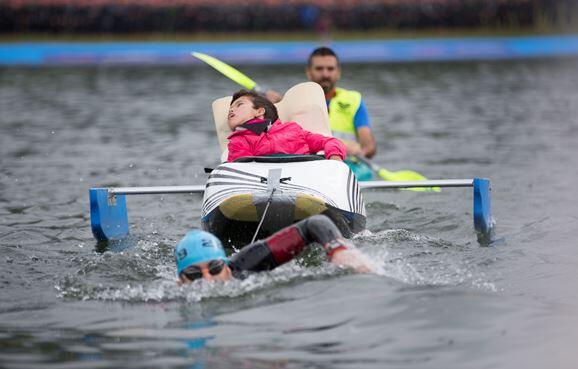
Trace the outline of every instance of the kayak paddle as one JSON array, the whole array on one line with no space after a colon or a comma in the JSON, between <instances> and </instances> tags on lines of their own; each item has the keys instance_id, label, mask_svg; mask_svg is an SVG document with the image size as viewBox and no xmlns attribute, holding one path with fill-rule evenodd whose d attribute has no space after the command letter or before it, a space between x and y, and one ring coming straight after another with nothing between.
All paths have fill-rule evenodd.
<instances>
[{"instance_id":1,"label":"kayak paddle","mask_svg":"<svg viewBox=\"0 0 578 369\"><path fill-rule=\"evenodd\" d=\"M356 159L370 167L379 177L386 181L416 181L427 180L427 178L421 174L417 172L409 170L405 170L397 171L393 172L381 167L367 159L355 154ZM428 192L439 192L441 191L439 187L423 187L418 188L407 188L407 190L415 191Z\"/></svg>"},{"instance_id":2,"label":"kayak paddle","mask_svg":"<svg viewBox=\"0 0 578 369\"><path fill-rule=\"evenodd\" d=\"M257 84L257 83L247 76L241 72L229 65L209 55L197 52L192 52L191 55L203 61L221 73L241 86L249 90L254 90L259 93L264 92L264 89Z\"/></svg>"}]
</instances>

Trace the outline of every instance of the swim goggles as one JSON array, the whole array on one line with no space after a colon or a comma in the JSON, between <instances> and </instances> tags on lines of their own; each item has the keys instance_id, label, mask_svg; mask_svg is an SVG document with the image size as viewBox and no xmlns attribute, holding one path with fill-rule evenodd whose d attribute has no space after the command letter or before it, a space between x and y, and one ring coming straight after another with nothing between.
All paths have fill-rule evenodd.
<instances>
[{"instance_id":1,"label":"swim goggles","mask_svg":"<svg viewBox=\"0 0 578 369\"><path fill-rule=\"evenodd\" d=\"M196 265L191 265L182 271L181 274L185 276L188 280L193 281L199 279L203 277L202 268ZM214 276L222 272L223 269L226 264L225 260L211 260L208 264L207 268L210 274Z\"/></svg>"}]
</instances>

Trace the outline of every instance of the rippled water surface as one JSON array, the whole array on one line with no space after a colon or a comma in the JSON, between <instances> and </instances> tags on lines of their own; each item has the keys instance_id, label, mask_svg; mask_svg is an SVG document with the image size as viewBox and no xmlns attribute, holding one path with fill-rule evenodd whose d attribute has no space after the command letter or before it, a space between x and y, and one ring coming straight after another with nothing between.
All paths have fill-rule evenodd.
<instances>
[{"instance_id":1,"label":"rippled water surface","mask_svg":"<svg viewBox=\"0 0 578 369\"><path fill-rule=\"evenodd\" d=\"M379 145L376 161L389 169L415 169L434 179L486 177L492 180L495 241L489 248L478 245L473 229L471 189L447 189L438 194L385 190L366 194L368 230L354 238L355 244L383 267L379 275L357 275L331 267L316 255L242 281L210 285L199 282L185 287L176 286L172 250L177 240L189 229L199 227L201 198L190 195L145 196L128 198L131 237L121 242L98 245L89 232L88 188L106 186L180 185L204 183L203 167L215 165L219 154L209 107L213 99L232 93L237 86L205 67L0 68L0 368L96 368L498 368L575 368L578 363L575 348L578 337L578 226L576 185L578 169L578 61L560 60L345 66L342 85L364 92ZM251 66L242 70L281 91L304 79L301 66Z\"/></svg>"}]
</instances>

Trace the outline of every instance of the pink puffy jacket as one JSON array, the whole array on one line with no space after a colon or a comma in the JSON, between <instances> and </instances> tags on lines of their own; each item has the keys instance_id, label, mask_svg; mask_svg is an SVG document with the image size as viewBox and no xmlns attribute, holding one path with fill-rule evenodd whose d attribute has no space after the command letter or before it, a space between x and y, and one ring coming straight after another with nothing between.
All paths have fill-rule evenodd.
<instances>
[{"instance_id":1,"label":"pink puffy jacket","mask_svg":"<svg viewBox=\"0 0 578 369\"><path fill-rule=\"evenodd\" d=\"M261 156L275 154L314 154L323 150L327 159L334 155L338 156L343 160L346 155L346 146L338 139L317 134L304 130L300 125L294 122L289 122L283 123L278 119L267 131L259 135L249 130L236 130L227 137L229 141L228 146L228 162L231 162L238 158L248 156Z\"/></svg>"}]
</instances>

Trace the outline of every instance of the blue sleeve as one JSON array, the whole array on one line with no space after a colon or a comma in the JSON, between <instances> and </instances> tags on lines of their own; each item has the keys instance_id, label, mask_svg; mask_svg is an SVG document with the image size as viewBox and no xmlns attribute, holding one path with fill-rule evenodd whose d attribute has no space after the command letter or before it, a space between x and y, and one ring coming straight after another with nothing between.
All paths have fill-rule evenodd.
<instances>
[{"instance_id":1,"label":"blue sleeve","mask_svg":"<svg viewBox=\"0 0 578 369\"><path fill-rule=\"evenodd\" d=\"M360 105L354 117L354 125L355 129L358 129L362 127L367 127L371 128L371 125L368 111L367 110L366 106L363 99L362 99L360 103Z\"/></svg>"}]
</instances>

